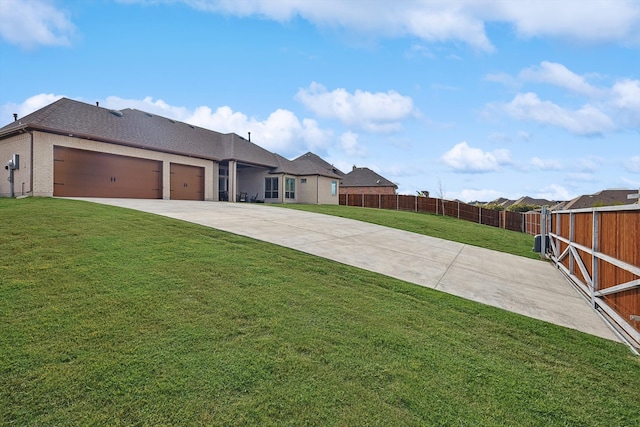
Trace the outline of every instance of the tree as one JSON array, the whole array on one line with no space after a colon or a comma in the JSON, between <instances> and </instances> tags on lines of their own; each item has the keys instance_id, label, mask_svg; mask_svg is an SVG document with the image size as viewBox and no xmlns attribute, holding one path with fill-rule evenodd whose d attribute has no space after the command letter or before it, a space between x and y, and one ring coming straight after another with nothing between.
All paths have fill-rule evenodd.
<instances>
[{"instance_id":1,"label":"tree","mask_svg":"<svg viewBox=\"0 0 640 427\"><path fill-rule=\"evenodd\" d=\"M527 212L532 211L536 209L538 209L542 206L536 205L531 205L527 204L522 203L518 204L514 204L508 207L507 209L508 211L517 212Z\"/></svg>"}]
</instances>

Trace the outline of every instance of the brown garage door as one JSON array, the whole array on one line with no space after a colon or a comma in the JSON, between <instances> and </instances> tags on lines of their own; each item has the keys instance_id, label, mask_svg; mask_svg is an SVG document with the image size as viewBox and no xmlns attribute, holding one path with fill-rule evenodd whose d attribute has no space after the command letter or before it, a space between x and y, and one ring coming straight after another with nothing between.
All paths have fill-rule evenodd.
<instances>
[{"instance_id":1,"label":"brown garage door","mask_svg":"<svg viewBox=\"0 0 640 427\"><path fill-rule=\"evenodd\" d=\"M171 163L170 168L171 179L170 188L171 193L170 198L173 200L204 200L204 168L174 163Z\"/></svg>"},{"instance_id":2,"label":"brown garage door","mask_svg":"<svg viewBox=\"0 0 640 427\"><path fill-rule=\"evenodd\" d=\"M162 198L162 162L152 160L63 147L54 146L54 196L69 197L104 197L158 199Z\"/></svg>"}]
</instances>

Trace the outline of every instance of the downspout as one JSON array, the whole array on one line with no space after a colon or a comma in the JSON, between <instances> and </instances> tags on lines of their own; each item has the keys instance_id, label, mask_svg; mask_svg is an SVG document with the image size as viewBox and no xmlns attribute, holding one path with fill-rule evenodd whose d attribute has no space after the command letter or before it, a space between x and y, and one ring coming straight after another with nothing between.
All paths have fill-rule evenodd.
<instances>
[{"instance_id":1,"label":"downspout","mask_svg":"<svg viewBox=\"0 0 640 427\"><path fill-rule=\"evenodd\" d=\"M31 196L33 196L33 171L34 157L33 159L34 153L34 138L33 131L27 131L30 135L30 191L27 193L31 193Z\"/></svg>"}]
</instances>

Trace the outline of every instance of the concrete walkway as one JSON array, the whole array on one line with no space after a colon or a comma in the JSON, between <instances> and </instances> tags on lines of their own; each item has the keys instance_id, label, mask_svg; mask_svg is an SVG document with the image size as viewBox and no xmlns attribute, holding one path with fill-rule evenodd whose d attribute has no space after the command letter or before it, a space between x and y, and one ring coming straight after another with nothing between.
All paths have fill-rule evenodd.
<instances>
[{"instance_id":1,"label":"concrete walkway","mask_svg":"<svg viewBox=\"0 0 640 427\"><path fill-rule=\"evenodd\" d=\"M250 203L202 202L154 200L83 198L88 201L133 209L191 222L272 243L382 274L531 317L613 340L619 340L600 317L551 264L544 262L348 219Z\"/></svg>"}]
</instances>

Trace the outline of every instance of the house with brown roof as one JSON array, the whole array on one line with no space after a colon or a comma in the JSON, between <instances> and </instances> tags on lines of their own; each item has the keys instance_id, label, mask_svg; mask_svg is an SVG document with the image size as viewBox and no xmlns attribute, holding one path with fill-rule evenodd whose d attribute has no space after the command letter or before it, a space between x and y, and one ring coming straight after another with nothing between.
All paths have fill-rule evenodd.
<instances>
[{"instance_id":1,"label":"house with brown roof","mask_svg":"<svg viewBox=\"0 0 640 427\"><path fill-rule=\"evenodd\" d=\"M564 210L588 208L608 206L633 204L639 201L636 199L629 199L628 196L631 195L638 194L638 190L626 189L608 189L589 195L583 195L575 198L565 204L560 209Z\"/></svg>"},{"instance_id":2,"label":"house with brown roof","mask_svg":"<svg viewBox=\"0 0 640 427\"><path fill-rule=\"evenodd\" d=\"M0 159L17 160L17 165L7 166L7 179L0 179L0 196L26 195L41 196L149 198L163 199L248 201L252 199L280 203L311 203L338 204L340 175L330 170L314 167L303 161L294 162L267 150L234 133L224 134L134 109L113 110L64 98L24 117L18 118L0 129Z\"/></svg>"},{"instance_id":3,"label":"house with brown roof","mask_svg":"<svg viewBox=\"0 0 640 427\"><path fill-rule=\"evenodd\" d=\"M352 171L346 174L342 178L340 188L340 194L373 194L392 195L396 194L398 186L370 169L365 167L356 167L354 164Z\"/></svg>"}]
</instances>

